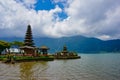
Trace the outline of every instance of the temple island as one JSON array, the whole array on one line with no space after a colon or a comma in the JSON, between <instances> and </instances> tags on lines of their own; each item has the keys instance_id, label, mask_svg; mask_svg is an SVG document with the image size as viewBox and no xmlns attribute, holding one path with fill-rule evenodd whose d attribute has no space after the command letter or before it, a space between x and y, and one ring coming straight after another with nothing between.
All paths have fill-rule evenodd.
<instances>
[{"instance_id":1,"label":"temple island","mask_svg":"<svg viewBox=\"0 0 120 80\"><path fill-rule=\"evenodd\" d=\"M82 57L78 56L79 55L75 52L72 52L68 51L66 45L63 47L63 50L55 53L54 56L55 59L78 59Z\"/></svg>"},{"instance_id":2,"label":"temple island","mask_svg":"<svg viewBox=\"0 0 120 80\"><path fill-rule=\"evenodd\" d=\"M28 25L27 28L26 35L25 33L24 45L20 47L19 48L19 53L17 53L17 54L12 51L9 50L11 49L6 49L5 52L6 50L6 54L2 57L4 58L0 58L0 60L1 60L6 63L13 63L17 62L32 61L53 61L55 59L77 59L81 57L79 56L78 55L78 54L74 52L70 52L68 51L66 46L64 46L62 51L58 52L57 52L54 54L53 55L49 54L48 55L48 50L51 49L46 46L42 46L39 48L35 46L34 41L32 35L32 30L30 25Z\"/></svg>"}]
</instances>

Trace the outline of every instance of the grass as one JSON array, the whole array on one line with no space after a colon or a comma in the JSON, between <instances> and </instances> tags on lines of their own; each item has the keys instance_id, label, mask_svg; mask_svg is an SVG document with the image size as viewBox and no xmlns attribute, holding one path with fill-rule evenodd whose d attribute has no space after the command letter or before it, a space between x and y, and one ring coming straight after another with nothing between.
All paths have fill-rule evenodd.
<instances>
[{"instance_id":1,"label":"grass","mask_svg":"<svg viewBox=\"0 0 120 80\"><path fill-rule=\"evenodd\" d=\"M0 61L1 61L5 58L7 57L4 55L0 55Z\"/></svg>"},{"instance_id":2,"label":"grass","mask_svg":"<svg viewBox=\"0 0 120 80\"><path fill-rule=\"evenodd\" d=\"M50 61L54 60L54 57L44 56L35 57L29 56L20 56L22 57L17 57L16 56L15 61L20 61L18 62L23 61Z\"/></svg>"},{"instance_id":3,"label":"grass","mask_svg":"<svg viewBox=\"0 0 120 80\"><path fill-rule=\"evenodd\" d=\"M31 61L53 61L55 59L53 58L55 57L51 56L47 55L49 56L39 56L35 57L31 56L9 56L9 59L10 58L16 61L16 62L20 62ZM6 61L8 58L8 56L6 55L0 55L0 61Z\"/></svg>"}]
</instances>

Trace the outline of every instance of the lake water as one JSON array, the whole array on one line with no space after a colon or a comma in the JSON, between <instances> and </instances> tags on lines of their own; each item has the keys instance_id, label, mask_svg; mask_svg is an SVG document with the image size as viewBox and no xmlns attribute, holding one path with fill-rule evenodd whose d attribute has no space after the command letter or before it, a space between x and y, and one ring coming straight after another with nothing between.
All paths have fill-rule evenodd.
<instances>
[{"instance_id":1,"label":"lake water","mask_svg":"<svg viewBox=\"0 0 120 80\"><path fill-rule=\"evenodd\" d=\"M80 54L82 58L81 59L67 60L57 60L45 62L44 61L34 62L26 62L11 64L5 64L0 62L0 80L120 80L120 54L112 54L108 53L110 54Z\"/></svg>"}]
</instances>

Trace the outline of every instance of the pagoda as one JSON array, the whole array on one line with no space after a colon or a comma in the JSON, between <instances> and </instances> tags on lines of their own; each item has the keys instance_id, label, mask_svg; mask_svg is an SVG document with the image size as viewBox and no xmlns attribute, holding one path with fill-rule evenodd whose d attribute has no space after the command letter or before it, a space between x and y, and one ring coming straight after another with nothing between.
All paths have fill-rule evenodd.
<instances>
[{"instance_id":1,"label":"pagoda","mask_svg":"<svg viewBox=\"0 0 120 80\"><path fill-rule=\"evenodd\" d=\"M34 44L32 36L32 32L31 27L32 26L28 25L25 37L24 44L25 46L29 46L33 47L34 45Z\"/></svg>"},{"instance_id":2,"label":"pagoda","mask_svg":"<svg viewBox=\"0 0 120 80\"><path fill-rule=\"evenodd\" d=\"M36 54L36 50L37 50L35 46L34 45L32 34L32 30L30 24L29 26L28 24L27 29L24 42L24 46L23 46L19 49L23 50L24 55L33 56L37 55Z\"/></svg>"}]
</instances>

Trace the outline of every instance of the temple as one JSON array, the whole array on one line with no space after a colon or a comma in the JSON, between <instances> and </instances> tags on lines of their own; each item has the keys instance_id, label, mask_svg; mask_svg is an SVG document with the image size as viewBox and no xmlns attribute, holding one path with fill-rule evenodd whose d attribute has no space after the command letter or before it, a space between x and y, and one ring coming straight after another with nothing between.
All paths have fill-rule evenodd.
<instances>
[{"instance_id":1,"label":"temple","mask_svg":"<svg viewBox=\"0 0 120 80\"><path fill-rule=\"evenodd\" d=\"M64 46L63 49L62 54L63 56L67 56L68 55L68 51L66 46Z\"/></svg>"},{"instance_id":2,"label":"temple","mask_svg":"<svg viewBox=\"0 0 120 80\"><path fill-rule=\"evenodd\" d=\"M32 36L32 32L30 24L29 26L28 24L27 29L24 42L24 46L20 47L20 49L24 51L24 55L35 56L36 56L37 52L36 54L37 49L34 45L33 39Z\"/></svg>"},{"instance_id":3,"label":"temple","mask_svg":"<svg viewBox=\"0 0 120 80\"><path fill-rule=\"evenodd\" d=\"M30 25L28 25L27 28L26 34L25 35L24 46L20 47L21 51L23 51L23 54L27 56L38 56L43 55L44 56L48 56L48 50L51 49L46 46L42 46L39 48L36 47L35 48L33 39L32 34L32 30Z\"/></svg>"},{"instance_id":4,"label":"temple","mask_svg":"<svg viewBox=\"0 0 120 80\"><path fill-rule=\"evenodd\" d=\"M30 61L42 61L40 60L45 61L53 61L55 59L73 59L82 58L76 54L78 53L68 51L66 44L65 47L64 45L62 51L58 52L57 52L54 54L48 54L48 50L51 49L46 46L43 46L39 47L39 48L34 45L34 43L32 35L32 30L30 25L28 25L27 28L24 41L24 45L19 48L18 52L12 52L14 51L13 48L11 52L10 50L12 49L7 50L8 52L6 56L2 58L2 59L5 64L6 63L13 63L17 62ZM3 59L3 58L7 58L5 59Z\"/></svg>"},{"instance_id":5,"label":"temple","mask_svg":"<svg viewBox=\"0 0 120 80\"><path fill-rule=\"evenodd\" d=\"M34 45L34 44L32 36L32 32L31 27L32 26L28 25L25 37L24 44L25 46L29 46L33 47Z\"/></svg>"},{"instance_id":6,"label":"temple","mask_svg":"<svg viewBox=\"0 0 120 80\"><path fill-rule=\"evenodd\" d=\"M48 54L48 50L51 49L46 46L42 46L38 49L40 50L40 54L47 56Z\"/></svg>"},{"instance_id":7,"label":"temple","mask_svg":"<svg viewBox=\"0 0 120 80\"><path fill-rule=\"evenodd\" d=\"M59 52L56 52L54 56L56 59L76 59L81 57L76 54L78 53L68 51L67 48L67 46L65 44L63 47L63 50Z\"/></svg>"}]
</instances>

